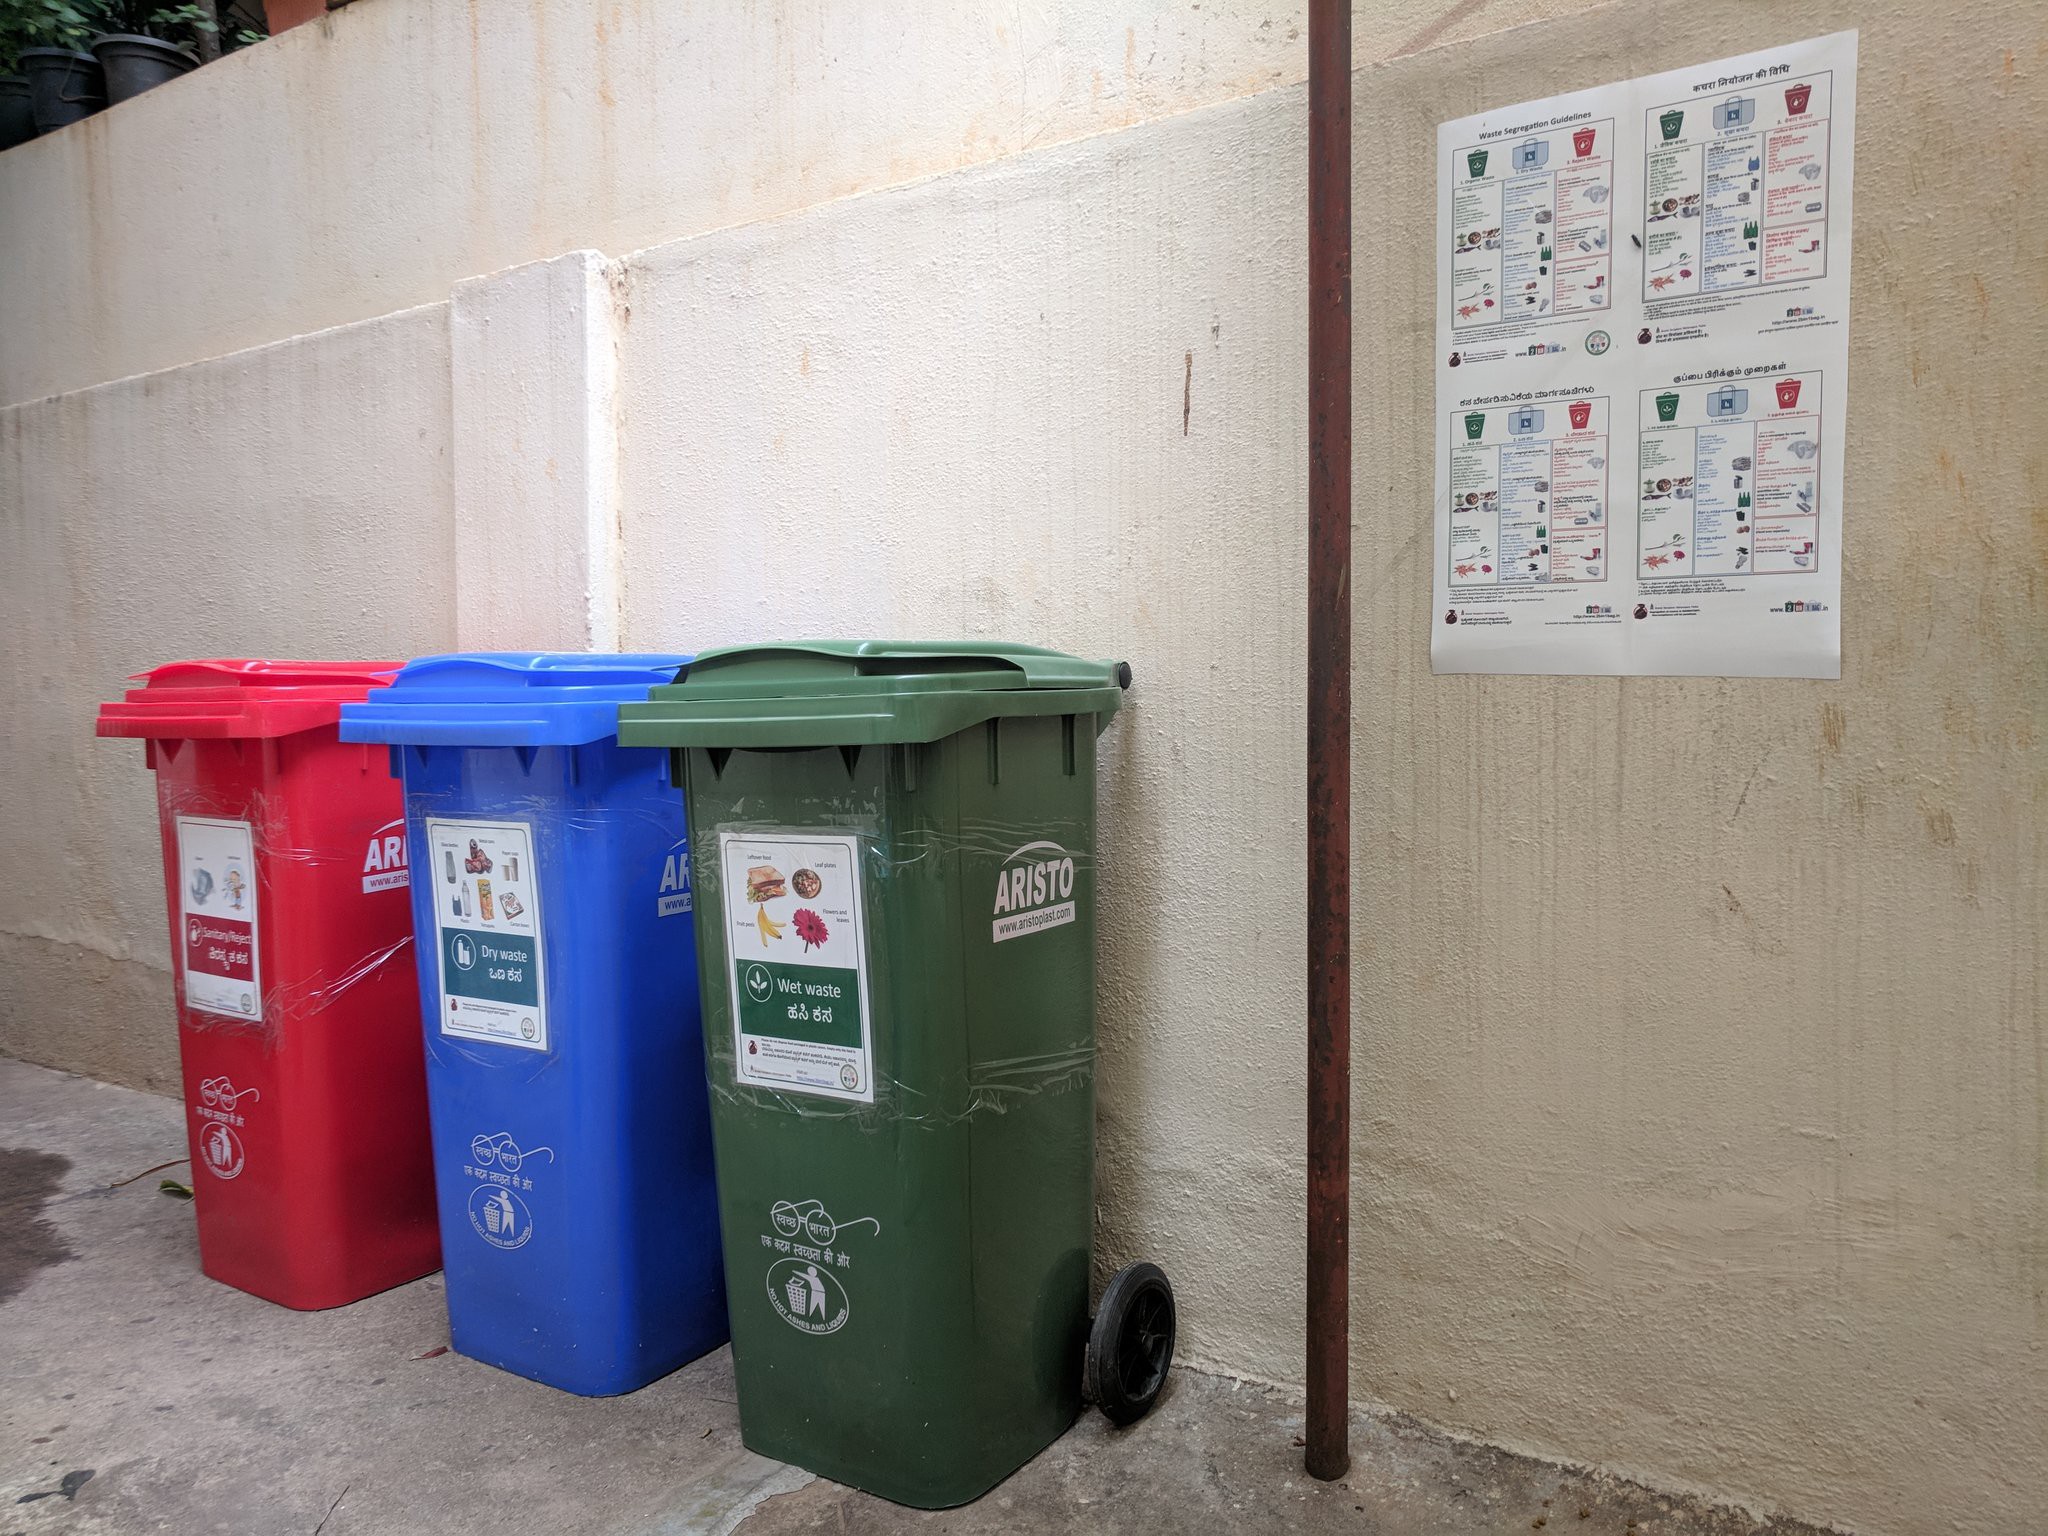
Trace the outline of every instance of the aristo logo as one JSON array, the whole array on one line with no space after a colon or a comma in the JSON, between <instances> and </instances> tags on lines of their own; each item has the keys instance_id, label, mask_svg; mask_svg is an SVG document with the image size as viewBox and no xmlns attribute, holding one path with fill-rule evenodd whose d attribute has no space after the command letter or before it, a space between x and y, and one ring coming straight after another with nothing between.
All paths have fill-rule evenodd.
<instances>
[{"instance_id":1,"label":"aristo logo","mask_svg":"<svg viewBox=\"0 0 2048 1536\"><path fill-rule=\"evenodd\" d=\"M664 918L691 912L693 905L687 839L674 843L665 855L657 902L657 916Z\"/></svg>"},{"instance_id":2,"label":"aristo logo","mask_svg":"<svg viewBox=\"0 0 2048 1536\"><path fill-rule=\"evenodd\" d=\"M407 846L402 819L394 819L375 830L370 836L362 869L362 890L366 893L409 886Z\"/></svg>"},{"instance_id":3,"label":"aristo logo","mask_svg":"<svg viewBox=\"0 0 2048 1536\"><path fill-rule=\"evenodd\" d=\"M998 942L1075 922L1076 908L1073 899L1076 876L1075 858L1057 842L1042 840L1023 845L1007 857L997 872L993 908L993 942Z\"/></svg>"}]
</instances>

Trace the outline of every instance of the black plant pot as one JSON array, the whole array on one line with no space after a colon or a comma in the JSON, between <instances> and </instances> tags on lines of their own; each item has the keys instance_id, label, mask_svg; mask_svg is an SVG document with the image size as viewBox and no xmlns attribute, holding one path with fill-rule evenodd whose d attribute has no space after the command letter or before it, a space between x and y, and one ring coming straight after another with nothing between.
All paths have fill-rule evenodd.
<instances>
[{"instance_id":1,"label":"black plant pot","mask_svg":"<svg viewBox=\"0 0 2048 1536\"><path fill-rule=\"evenodd\" d=\"M29 83L25 76L0 76L0 152L35 137L36 132L29 92Z\"/></svg>"},{"instance_id":2,"label":"black plant pot","mask_svg":"<svg viewBox=\"0 0 2048 1536\"><path fill-rule=\"evenodd\" d=\"M90 45L104 72L106 92L109 101L117 104L198 67L198 58L184 49L151 37L131 34L114 34L95 37Z\"/></svg>"},{"instance_id":3,"label":"black plant pot","mask_svg":"<svg viewBox=\"0 0 2048 1536\"><path fill-rule=\"evenodd\" d=\"M106 107L103 73L92 54L67 49L36 47L20 51L21 66L29 81L34 122L39 133L48 133L80 120Z\"/></svg>"}]
</instances>

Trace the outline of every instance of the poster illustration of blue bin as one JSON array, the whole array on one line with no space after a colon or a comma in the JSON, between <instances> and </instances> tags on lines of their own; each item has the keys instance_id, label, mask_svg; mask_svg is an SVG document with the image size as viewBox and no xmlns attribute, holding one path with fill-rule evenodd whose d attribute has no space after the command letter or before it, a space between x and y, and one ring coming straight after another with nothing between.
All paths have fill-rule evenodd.
<instances>
[{"instance_id":1,"label":"poster illustration of blue bin","mask_svg":"<svg viewBox=\"0 0 2048 1536\"><path fill-rule=\"evenodd\" d=\"M1754 98L1732 97L1714 106L1713 112L1713 126L1722 130L1746 126L1754 122L1755 112Z\"/></svg>"},{"instance_id":2,"label":"poster illustration of blue bin","mask_svg":"<svg viewBox=\"0 0 2048 1536\"><path fill-rule=\"evenodd\" d=\"M1508 428L1511 435L1519 436L1532 434L1542 431L1544 423L1544 411L1529 406L1510 412Z\"/></svg>"},{"instance_id":3,"label":"poster illustration of blue bin","mask_svg":"<svg viewBox=\"0 0 2048 1536\"><path fill-rule=\"evenodd\" d=\"M1749 396L1747 389L1731 386L1725 386L1708 394L1706 405L1707 413L1710 418L1722 418L1740 415L1747 409Z\"/></svg>"},{"instance_id":4,"label":"poster illustration of blue bin","mask_svg":"<svg viewBox=\"0 0 2048 1536\"><path fill-rule=\"evenodd\" d=\"M1547 163L1549 145L1541 139L1530 139L1516 146L1513 152L1512 163L1515 170L1524 172L1538 170Z\"/></svg>"}]
</instances>

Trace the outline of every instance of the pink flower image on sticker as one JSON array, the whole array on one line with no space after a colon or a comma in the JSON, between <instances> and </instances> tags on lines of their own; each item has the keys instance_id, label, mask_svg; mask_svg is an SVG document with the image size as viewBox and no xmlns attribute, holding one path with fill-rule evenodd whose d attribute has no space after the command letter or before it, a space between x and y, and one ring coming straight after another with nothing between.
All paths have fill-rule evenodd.
<instances>
[{"instance_id":1,"label":"pink flower image on sticker","mask_svg":"<svg viewBox=\"0 0 2048 1536\"><path fill-rule=\"evenodd\" d=\"M808 908L796 910L793 920L797 934L807 950L824 944L829 936L829 928L820 916Z\"/></svg>"}]
</instances>

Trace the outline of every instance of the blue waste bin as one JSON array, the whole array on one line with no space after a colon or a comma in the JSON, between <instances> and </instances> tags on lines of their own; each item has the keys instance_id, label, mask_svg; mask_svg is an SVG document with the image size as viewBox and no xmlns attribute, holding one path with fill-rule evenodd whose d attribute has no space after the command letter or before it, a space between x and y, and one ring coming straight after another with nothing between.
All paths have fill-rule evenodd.
<instances>
[{"instance_id":1,"label":"blue waste bin","mask_svg":"<svg viewBox=\"0 0 2048 1536\"><path fill-rule=\"evenodd\" d=\"M567 1391L596 1396L632 1391L726 1341L727 1325L697 985L685 820L666 751L617 745L617 707L672 679L686 656L479 653L426 657L406 665L370 705L342 712L343 741L390 744L392 773L403 781L434 1158L452 1343L460 1353Z\"/></svg>"}]
</instances>

